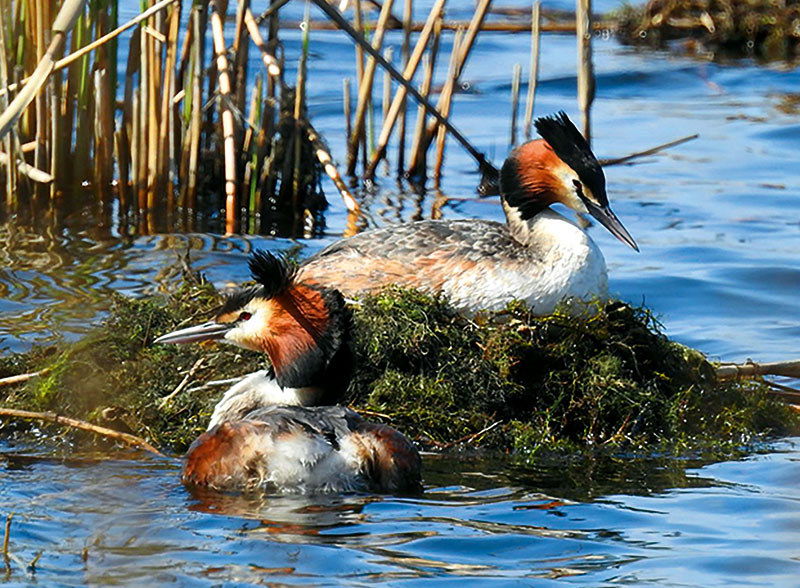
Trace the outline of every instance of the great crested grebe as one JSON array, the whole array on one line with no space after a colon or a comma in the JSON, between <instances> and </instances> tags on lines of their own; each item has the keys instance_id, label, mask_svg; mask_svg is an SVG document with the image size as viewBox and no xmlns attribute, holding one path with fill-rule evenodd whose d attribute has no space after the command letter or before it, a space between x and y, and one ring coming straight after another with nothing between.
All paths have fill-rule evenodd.
<instances>
[{"instance_id":1,"label":"great crested grebe","mask_svg":"<svg viewBox=\"0 0 800 588\"><path fill-rule=\"evenodd\" d=\"M560 301L572 299L608 298L606 262L598 247L585 232L548 206L560 202L578 212L591 214L616 237L638 251L636 243L609 207L602 168L584 138L564 113L537 119L536 128L542 138L523 144L512 151L503 165L500 176L501 200L508 224L481 220L425 220L370 230L330 245L304 263L299 270L300 280L336 288L346 295L374 292L388 284L396 284L445 295L456 309L469 313L485 310L500 310L513 299L522 299L538 314L551 314Z\"/></svg>"},{"instance_id":2,"label":"great crested grebe","mask_svg":"<svg viewBox=\"0 0 800 588\"><path fill-rule=\"evenodd\" d=\"M192 444L184 459L182 477L184 483L221 489L264 488L279 491L333 491L418 492L421 488L419 453L405 436L389 426L367 422L351 409L338 406L318 406L335 403L350 381L353 360L350 339L350 315L338 290L303 283L295 278L294 267L267 252L255 252L248 263L256 285L238 289L228 296L216 319L201 325L182 329L159 337L155 343L187 343L218 339L246 349L266 352L273 368L252 373L228 390L216 406L208 428Z\"/></svg>"}]
</instances>

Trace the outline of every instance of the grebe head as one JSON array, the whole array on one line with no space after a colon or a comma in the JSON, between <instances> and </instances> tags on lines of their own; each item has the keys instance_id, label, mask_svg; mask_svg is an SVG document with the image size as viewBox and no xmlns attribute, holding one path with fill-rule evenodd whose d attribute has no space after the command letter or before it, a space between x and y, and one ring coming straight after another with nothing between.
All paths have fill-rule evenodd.
<instances>
[{"instance_id":1,"label":"grebe head","mask_svg":"<svg viewBox=\"0 0 800 588\"><path fill-rule=\"evenodd\" d=\"M515 213L524 221L532 218L549 205L560 202L578 212L590 214L620 240L638 251L635 241L609 207L603 171L585 139L563 111L555 115L537 119L535 125L542 138L525 143L512 151L503 165L500 175L500 188L507 216Z\"/></svg>"},{"instance_id":2,"label":"grebe head","mask_svg":"<svg viewBox=\"0 0 800 588\"><path fill-rule=\"evenodd\" d=\"M227 295L222 306L214 319L206 323L172 332L157 338L154 343L188 343L212 340L227 342L243 348L267 353L273 366L277 383L283 388L298 388L322 384L327 387L346 385L350 375L351 361L349 330L349 315L342 296L337 290L295 282L295 265L266 251L255 251L249 260L249 266L255 285L238 288Z\"/></svg>"}]
</instances>

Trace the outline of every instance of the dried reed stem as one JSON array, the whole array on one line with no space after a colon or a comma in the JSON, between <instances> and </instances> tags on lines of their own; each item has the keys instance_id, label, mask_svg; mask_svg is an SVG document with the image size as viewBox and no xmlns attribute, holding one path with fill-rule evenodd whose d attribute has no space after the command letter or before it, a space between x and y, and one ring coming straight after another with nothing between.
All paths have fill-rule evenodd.
<instances>
[{"instance_id":1,"label":"dried reed stem","mask_svg":"<svg viewBox=\"0 0 800 588\"><path fill-rule=\"evenodd\" d=\"M305 101L305 92L306 72L309 43L309 32L308 28L309 12L309 5L306 3L302 41L302 50L298 66L294 108L294 139L293 143L294 151L292 181L292 206L295 218L294 234L299 232L302 211L299 200L300 175L302 143L301 138L301 130L303 110Z\"/></svg>"},{"instance_id":2,"label":"dried reed stem","mask_svg":"<svg viewBox=\"0 0 800 588\"><path fill-rule=\"evenodd\" d=\"M521 65L516 63L513 69L511 91L510 139L510 145L513 146L517 144L517 118L518 112L521 77Z\"/></svg>"},{"instance_id":3,"label":"dried reed stem","mask_svg":"<svg viewBox=\"0 0 800 588\"><path fill-rule=\"evenodd\" d=\"M722 364L716 367L716 375L719 380L729 380L739 378L744 378L755 377L765 375L771 375L795 378L800 378L800 360L793 360L792 361L765 363L747 362L743 364Z\"/></svg>"},{"instance_id":4,"label":"dried reed stem","mask_svg":"<svg viewBox=\"0 0 800 588\"><path fill-rule=\"evenodd\" d=\"M465 38L461 44L454 75L449 77L442 90L436 107L445 117L449 116L453 93L463 71L470 53L473 47L490 6L492 0L481 0L466 30ZM421 152L424 156L427 151L431 142L436 135L439 121L433 118L427 128ZM419 161L413 160L409 167L410 173L418 173Z\"/></svg>"},{"instance_id":5,"label":"dried reed stem","mask_svg":"<svg viewBox=\"0 0 800 588\"><path fill-rule=\"evenodd\" d=\"M8 166L12 159L15 163L15 166L18 172L35 182L46 185L53 183L54 179L52 175L21 160L16 162L16 158L11 158L7 153L0 151L0 164ZM6 173L11 173L10 171Z\"/></svg>"},{"instance_id":6,"label":"dried reed stem","mask_svg":"<svg viewBox=\"0 0 800 588\"><path fill-rule=\"evenodd\" d=\"M29 81L0 115L0 138L4 137L34 99L47 80L54 67L56 55L64 48L67 35L74 25L83 8L85 0L65 0L55 20L51 26L52 38L45 53L39 62Z\"/></svg>"},{"instance_id":7,"label":"dried reed stem","mask_svg":"<svg viewBox=\"0 0 800 588\"><path fill-rule=\"evenodd\" d=\"M350 135L350 143L347 151L348 158L347 175L354 175L357 161L358 145L363 135L366 110L369 105L372 92L376 62L374 58L370 58L363 73L360 77L358 101L354 122L354 126ZM386 24L391 12L393 0L385 0L379 18L377 28L374 33L372 46L375 51L380 51L382 44Z\"/></svg>"},{"instance_id":8,"label":"dried reed stem","mask_svg":"<svg viewBox=\"0 0 800 588\"><path fill-rule=\"evenodd\" d=\"M0 407L0 416L24 419L38 420L54 423L95 433L102 436L119 441L131 446L138 447L159 456L164 455L153 446L143 439L134 435L113 430L80 420L62 416L56 414L51 412L37 412L13 409Z\"/></svg>"},{"instance_id":9,"label":"dried reed stem","mask_svg":"<svg viewBox=\"0 0 800 588\"><path fill-rule=\"evenodd\" d=\"M10 528L14 514L13 512L8 515L5 523L4 534L2 549L2 553L5 559L8 559L9 555Z\"/></svg>"},{"instance_id":10,"label":"dried reed stem","mask_svg":"<svg viewBox=\"0 0 800 588\"><path fill-rule=\"evenodd\" d=\"M384 72L383 88L381 106L381 115L384 121L386 117L391 103L392 95L392 79L388 72ZM391 64L393 61L394 51L393 47L387 47L384 52L384 59ZM387 160L385 174L389 175L390 171L388 162Z\"/></svg>"},{"instance_id":11,"label":"dried reed stem","mask_svg":"<svg viewBox=\"0 0 800 588\"><path fill-rule=\"evenodd\" d=\"M525 133L526 139L531 139L532 135L532 127L534 106L536 90L538 79L540 44L541 8L541 0L534 0L532 7L530 65L525 115Z\"/></svg>"},{"instance_id":12,"label":"dried reed stem","mask_svg":"<svg viewBox=\"0 0 800 588\"><path fill-rule=\"evenodd\" d=\"M329 151L321 137L307 119L304 122L308 134L308 138L314 149L317 159L323 167L326 173L334 183L339 191L346 207L349 212L360 214L360 208L357 202L343 180L334 163Z\"/></svg>"},{"instance_id":13,"label":"dried reed stem","mask_svg":"<svg viewBox=\"0 0 800 588\"><path fill-rule=\"evenodd\" d=\"M418 107L418 111L411 151L411 161L415 163L414 172L419 175L420 179L424 179L425 159L425 153L420 151L423 149L426 118L426 110L424 105L420 104ZM429 56L424 67L424 78L420 89L420 93L427 98L432 86L436 60L438 56L438 52L442 19L438 18L435 26Z\"/></svg>"},{"instance_id":14,"label":"dried reed stem","mask_svg":"<svg viewBox=\"0 0 800 588\"><path fill-rule=\"evenodd\" d=\"M351 136L352 126L352 116L351 93L351 84L349 78L343 78L343 112L345 120L346 130L346 141L348 141L348 149L349 147L349 137Z\"/></svg>"},{"instance_id":15,"label":"dried reed stem","mask_svg":"<svg viewBox=\"0 0 800 588\"><path fill-rule=\"evenodd\" d=\"M591 125L590 112L595 93L595 82L592 59L592 29L591 0L576 0L576 32L578 44L578 102L582 118L583 134L587 141L591 144Z\"/></svg>"},{"instance_id":16,"label":"dried reed stem","mask_svg":"<svg viewBox=\"0 0 800 588\"><path fill-rule=\"evenodd\" d=\"M220 106L222 122L225 165L226 218L225 231L228 235L235 233L237 228L237 205L236 162L234 118L230 107L231 93L232 89L231 85L223 31L223 22L216 0L209 0L209 11L217 70L219 75Z\"/></svg>"},{"instance_id":17,"label":"dried reed stem","mask_svg":"<svg viewBox=\"0 0 800 588\"><path fill-rule=\"evenodd\" d=\"M6 136L3 141L6 157L4 162L7 166L6 179L6 205L9 207L13 206L14 197L16 193L17 175L16 157L13 154L13 145L11 136ZM8 74L8 59L6 53L6 26L4 14L6 12L0 8L0 84L4 87L8 86L9 79ZM8 105L8 98L5 91L0 99L0 110L5 111Z\"/></svg>"},{"instance_id":18,"label":"dried reed stem","mask_svg":"<svg viewBox=\"0 0 800 588\"><path fill-rule=\"evenodd\" d=\"M270 54L258 28L258 26L250 8L246 8L244 21L250 36L254 43L260 51L262 60L266 68L269 75L273 77L277 77L281 75L281 68L274 56Z\"/></svg>"},{"instance_id":19,"label":"dried reed stem","mask_svg":"<svg viewBox=\"0 0 800 588\"><path fill-rule=\"evenodd\" d=\"M375 151L373 155L369 166L365 173L365 177L370 178L374 177L374 173L378 162L384 157L387 145L393 128L400 110L404 105L404 99L408 91L413 94L417 91L408 82L413 78L431 34L433 33L434 24L442 12L446 0L436 0L429 14L425 27L420 35L402 74L402 80L388 113L384 121ZM386 70L391 72L391 69Z\"/></svg>"},{"instance_id":20,"label":"dried reed stem","mask_svg":"<svg viewBox=\"0 0 800 588\"><path fill-rule=\"evenodd\" d=\"M404 8L403 23L403 39L401 48L402 56L401 64L404 70L408 66L410 55L410 46L413 12L413 0L406 0ZM398 136L398 150L397 173L398 177L403 174L405 166L406 113L407 96L404 96L400 105ZM388 117L388 110L383 115L384 122Z\"/></svg>"},{"instance_id":21,"label":"dried reed stem","mask_svg":"<svg viewBox=\"0 0 800 588\"><path fill-rule=\"evenodd\" d=\"M484 32L490 32L520 34L530 32L530 23L526 20L517 22L489 21L482 24L480 30ZM561 18L561 14L553 14L553 21L541 25L541 32L554 33L574 34L576 29L574 20L560 22L555 19ZM335 23L328 20L312 20L310 24L311 30L337 30L341 28ZM592 23L592 31L613 30L620 24L614 19L606 19ZM443 30L455 30L468 27L469 21L454 19L443 23ZM297 29L299 22L285 19L281 24L282 28L289 29ZM425 22L413 22L410 26L410 32L421 32L425 27ZM402 29L402 24L390 24L387 28L391 30ZM374 21L368 21L363 25L367 28L375 25Z\"/></svg>"},{"instance_id":22,"label":"dried reed stem","mask_svg":"<svg viewBox=\"0 0 800 588\"><path fill-rule=\"evenodd\" d=\"M605 167L625 163L637 158L654 154L661 151L695 139L699 137L699 134L693 134L649 149L633 153L629 155L622 157L610 159L601 159L600 164Z\"/></svg>"},{"instance_id":23,"label":"dried reed stem","mask_svg":"<svg viewBox=\"0 0 800 588\"><path fill-rule=\"evenodd\" d=\"M463 41L464 33L464 29L458 29L454 36L449 65L448 77L445 85L451 88L447 100L443 102L442 106L443 112L449 112L452 97L459 70L458 64L461 45ZM440 125L437 135L437 152L435 169L434 173L435 185L438 189L442 172L447 129Z\"/></svg>"}]
</instances>

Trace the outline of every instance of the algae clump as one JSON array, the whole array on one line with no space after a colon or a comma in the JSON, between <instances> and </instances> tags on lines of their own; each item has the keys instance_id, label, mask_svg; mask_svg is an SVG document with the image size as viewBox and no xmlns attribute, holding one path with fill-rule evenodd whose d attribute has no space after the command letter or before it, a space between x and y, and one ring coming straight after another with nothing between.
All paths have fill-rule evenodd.
<instances>
[{"instance_id":1,"label":"algae clump","mask_svg":"<svg viewBox=\"0 0 800 588\"><path fill-rule=\"evenodd\" d=\"M468 319L455 313L443 299L400 288L389 288L352 304L353 335L356 369L344 402L373 420L388 422L425 447L440 449L462 444L528 456L543 450L571 451L604 448L614 451L692 451L712 447L726 452L767 436L798 431L799 417L758 381L720 384L704 355L669 340L649 311L618 302L595 305L578 318L559 311L548 317L536 317L521 303L513 303L504 311ZM3 405L29 410L50 411L137 434L164 448L181 452L205 428L214 405L226 388L206 384L265 368L266 356L219 344L176 346L150 344L159 334L207 319L219 302L219 295L204 281L188 278L169 295L135 299L116 297L108 319L82 341L0 358L0 376L46 369L44 376L7 389ZM7 421L1 425L5 431L25 431L20 424ZM168 403L162 401L186 379L186 383ZM70 433L69 441L87 440L86 434ZM44 431L62 431L54 426L45 426Z\"/></svg>"}]
</instances>

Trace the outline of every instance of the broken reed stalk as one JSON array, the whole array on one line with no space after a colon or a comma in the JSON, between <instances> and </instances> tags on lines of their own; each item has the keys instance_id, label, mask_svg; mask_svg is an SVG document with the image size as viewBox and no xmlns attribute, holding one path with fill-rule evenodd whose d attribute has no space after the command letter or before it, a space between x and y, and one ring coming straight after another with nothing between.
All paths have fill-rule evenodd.
<instances>
[{"instance_id":1,"label":"broken reed stalk","mask_svg":"<svg viewBox=\"0 0 800 588\"><path fill-rule=\"evenodd\" d=\"M389 139L393 128L407 92L415 93L416 91L409 81L413 78L434 28L434 24L442 11L446 0L436 0L430 12L425 26L420 35L409 59L399 79L393 75L401 84L396 93L386 118L384 120L377 144L368 168L364 174L366 178L374 178L374 173L378 163L384 156ZM395 68L386 68L391 72Z\"/></svg>"},{"instance_id":2,"label":"broken reed stalk","mask_svg":"<svg viewBox=\"0 0 800 588\"><path fill-rule=\"evenodd\" d=\"M2 550L3 557L7 560L9 556L10 527L14 514L13 512L8 515L7 516L5 524L3 541Z\"/></svg>"},{"instance_id":3,"label":"broken reed stalk","mask_svg":"<svg viewBox=\"0 0 800 588\"><path fill-rule=\"evenodd\" d=\"M626 163L634 159L645 156L654 154L661 151L698 138L700 134L695 134L665 143L649 149L633 153L623 157L608 159L602 159L598 162L604 167Z\"/></svg>"},{"instance_id":4,"label":"broken reed stalk","mask_svg":"<svg viewBox=\"0 0 800 588\"><path fill-rule=\"evenodd\" d=\"M269 52L261 34L255 19L249 7L245 11L244 21L251 39L260 51L261 57L269 75L276 78L281 75L281 68L274 56Z\"/></svg>"},{"instance_id":5,"label":"broken reed stalk","mask_svg":"<svg viewBox=\"0 0 800 588\"><path fill-rule=\"evenodd\" d=\"M425 130L426 126L426 110L424 104L419 104L417 109L418 111L411 151L411 161L416 163L414 171L416 175L412 175L411 169L408 176L417 177L421 180L425 177L425 152L420 152L423 148ZM441 16L436 20L429 53L424 61L423 69L424 75L420 90L421 95L427 98L431 90L433 83L433 76L435 69L436 61L438 53L442 19Z\"/></svg>"},{"instance_id":6,"label":"broken reed stalk","mask_svg":"<svg viewBox=\"0 0 800 588\"><path fill-rule=\"evenodd\" d=\"M245 110L247 87L247 82L248 60L250 44L244 38L244 34L246 29L245 18L245 14L250 0L238 0L237 5L235 21L235 29L231 51L233 55L234 104L236 108L242 117ZM240 152L242 157L246 157L247 150L242 148ZM244 186L248 186L245 182Z\"/></svg>"},{"instance_id":7,"label":"broken reed stalk","mask_svg":"<svg viewBox=\"0 0 800 588\"><path fill-rule=\"evenodd\" d=\"M21 419L36 420L49 422L72 428L88 431L123 443L132 446L137 447L159 456L164 456L161 452L149 443L143 439L134 435L117 431L72 418L61 416L51 412L37 412L13 409L0 407L0 417L7 417Z\"/></svg>"},{"instance_id":8,"label":"broken reed stalk","mask_svg":"<svg viewBox=\"0 0 800 588\"><path fill-rule=\"evenodd\" d=\"M251 95L248 122L242 146L243 156L246 160L244 175L242 184L248 192L247 221L245 225L249 233L255 233L257 229L256 222L260 208L258 204L258 176L257 172L261 154L255 143L257 129L259 134L264 132L257 126L262 118L261 104L262 105L263 82L261 74L257 74L255 88Z\"/></svg>"},{"instance_id":9,"label":"broken reed stalk","mask_svg":"<svg viewBox=\"0 0 800 588\"><path fill-rule=\"evenodd\" d=\"M356 44L354 48L355 52L356 80L356 86L359 97L363 88L364 76L364 61L363 50L361 46ZM354 0L353 5L353 26L355 31L364 38L366 39L365 29L362 24L363 20L363 14L360 0ZM366 136L362 130L358 137L358 143L356 149L355 157L357 158L357 153L360 147L363 158L367 157L366 148ZM369 100L370 105L371 107L371 100Z\"/></svg>"},{"instance_id":10,"label":"broken reed stalk","mask_svg":"<svg viewBox=\"0 0 800 588\"><path fill-rule=\"evenodd\" d=\"M529 33L531 26L527 19L523 21L507 21L485 22L481 27L481 32L518 33ZM572 34L576 32L575 20L559 21L560 15L555 14L552 21L541 25L541 32ZM593 31L615 30L619 23L611 18L606 20L597 21L592 24ZM337 30L341 28L334 23L326 20L311 20L310 26L312 30ZM453 19L444 23L443 30L454 30L468 27L469 21ZM298 21L286 20L281 23L281 27L287 29L295 29L300 25ZM425 26L425 22L413 22L410 26L410 32L421 32ZM389 30L402 29L401 25L397 24L388 26ZM368 28L375 23L368 21L363 25Z\"/></svg>"},{"instance_id":11,"label":"broken reed stalk","mask_svg":"<svg viewBox=\"0 0 800 588\"><path fill-rule=\"evenodd\" d=\"M758 363L749 361L743 364L721 364L716 367L716 374L718 379L723 381L739 378L746 378L767 375L780 376L794 378L800 378L800 360L791 360L793 361L762 363Z\"/></svg>"},{"instance_id":12,"label":"broken reed stalk","mask_svg":"<svg viewBox=\"0 0 800 588\"><path fill-rule=\"evenodd\" d=\"M444 117L449 116L453 93L463 71L470 53L473 47L490 6L492 0L481 0L477 6L474 14L466 30L465 38L460 45L454 76L450 77L441 91L437 107ZM439 121L434 117L428 126L424 139L422 154L426 153L437 132ZM423 162L414 159L409 166L409 173L417 176L420 172L419 167Z\"/></svg>"},{"instance_id":13,"label":"broken reed stalk","mask_svg":"<svg viewBox=\"0 0 800 588\"><path fill-rule=\"evenodd\" d=\"M525 139L530 140L532 136L532 127L534 106L536 91L538 80L540 45L541 7L541 0L534 0L532 7L531 30L531 46L529 70L528 90L527 94L524 127L525 125Z\"/></svg>"},{"instance_id":14,"label":"broken reed stalk","mask_svg":"<svg viewBox=\"0 0 800 588\"><path fill-rule=\"evenodd\" d=\"M217 71L219 76L219 89L220 95L218 102L221 112L225 166L225 180L226 212L225 231L227 235L235 233L237 228L237 186L236 159L234 119L230 104L232 90L229 68L223 31L223 19L218 6L217 0L209 0L209 12Z\"/></svg>"},{"instance_id":15,"label":"broken reed stalk","mask_svg":"<svg viewBox=\"0 0 800 588\"><path fill-rule=\"evenodd\" d=\"M94 41L72 52L68 55L58 60L53 67L53 71L57 71L66 67L99 47L104 45L130 28L148 19L155 14L172 4L180 1L178 0L162 0L140 14L118 27ZM15 91L22 85L26 84L31 78L30 76L21 80L21 82L3 86L0 90L0 95L4 95L11 91Z\"/></svg>"},{"instance_id":16,"label":"broken reed stalk","mask_svg":"<svg viewBox=\"0 0 800 588\"><path fill-rule=\"evenodd\" d=\"M178 51L178 38L182 4L177 4L170 12L167 24L166 54L163 71L163 78L160 129L159 127L158 145L161 152L160 163L157 173L158 181L157 187L160 192L166 194L166 201L167 223L171 226L175 211L174 182L171 176L175 167L175 156L173 135L175 127L174 122L175 107L173 101L176 85L175 80Z\"/></svg>"},{"instance_id":17,"label":"broken reed stalk","mask_svg":"<svg viewBox=\"0 0 800 588\"><path fill-rule=\"evenodd\" d=\"M82 10L85 0L65 0L54 21L51 26L52 36L49 46L30 77L29 81L0 115L0 140L7 134L33 100L47 80L54 67L57 54L63 50L66 41L67 35L72 29Z\"/></svg>"},{"instance_id":18,"label":"broken reed stalk","mask_svg":"<svg viewBox=\"0 0 800 588\"><path fill-rule=\"evenodd\" d=\"M454 89L458 74L458 64L461 46L463 42L464 34L464 29L458 29L454 36L449 65L448 75L445 87L449 86L451 89L447 98L442 104L442 111L449 113L450 106L453 94L452 89ZM435 187L438 188L442 174L447 128L440 126L437 133L437 149L436 162L434 174Z\"/></svg>"},{"instance_id":19,"label":"broken reed stalk","mask_svg":"<svg viewBox=\"0 0 800 588\"><path fill-rule=\"evenodd\" d=\"M511 93L510 136L510 145L515 146L517 142L517 118L519 106L519 99L521 79L521 66L519 63L515 63L512 76Z\"/></svg>"},{"instance_id":20,"label":"broken reed stalk","mask_svg":"<svg viewBox=\"0 0 800 588\"><path fill-rule=\"evenodd\" d=\"M381 106L381 114L382 120L386 118L391 103L392 95L392 80L388 72L384 72L383 88ZM389 63L393 63L394 51L394 47L387 47L384 52L384 59ZM387 176L391 173L390 170L388 161L386 161L385 173Z\"/></svg>"},{"instance_id":21,"label":"broken reed stalk","mask_svg":"<svg viewBox=\"0 0 800 588\"><path fill-rule=\"evenodd\" d=\"M346 130L345 136L346 140L351 136L352 130L352 116L351 93L351 83L349 78L343 78L343 112L345 120ZM349 148L349 140L348 142L348 150Z\"/></svg>"},{"instance_id":22,"label":"broken reed stalk","mask_svg":"<svg viewBox=\"0 0 800 588\"><path fill-rule=\"evenodd\" d=\"M16 192L17 173L16 156L14 149L11 134L3 138L4 159L0 158L0 162L5 164L7 168L6 175L6 206L9 208L13 206L13 199ZM7 66L8 62L6 52L6 26L4 14L4 10L0 9L0 83L5 89L9 84L8 68ZM0 98L0 110L5 111L8 106L8 94L4 92Z\"/></svg>"},{"instance_id":23,"label":"broken reed stalk","mask_svg":"<svg viewBox=\"0 0 800 588\"><path fill-rule=\"evenodd\" d=\"M403 39L401 47L401 63L404 72L409 62L410 56L410 50L411 28L413 16L413 0L406 0L404 5L403 26ZM400 111L399 115L398 144L397 176L401 177L404 172L405 166L405 143L406 137L407 97L404 95L399 106ZM388 116L388 111L385 111L382 119L385 121Z\"/></svg>"},{"instance_id":24,"label":"broken reed stalk","mask_svg":"<svg viewBox=\"0 0 800 588\"><path fill-rule=\"evenodd\" d=\"M34 103L34 111L36 134L35 133L34 167L41 169L47 156L46 151L49 138L48 134L49 126L46 122L45 103L48 85L44 85L36 95ZM43 0L35 0L31 3L33 6L34 34L36 42L36 58L38 63L44 57L45 45L45 12ZM41 185L37 185L33 191L37 198L41 195Z\"/></svg>"},{"instance_id":25,"label":"broken reed stalk","mask_svg":"<svg viewBox=\"0 0 800 588\"><path fill-rule=\"evenodd\" d=\"M595 94L595 82L592 58L592 29L591 0L576 0L576 31L578 47L578 102L582 118L583 134L589 144L591 144L591 122L590 113Z\"/></svg>"},{"instance_id":26,"label":"broken reed stalk","mask_svg":"<svg viewBox=\"0 0 800 588\"><path fill-rule=\"evenodd\" d=\"M21 160L17 161L9 156L6 152L0 152L0 163L9 167L8 175L11 176L13 173L12 165L21 174L27 177L32 181L43 184L51 184L54 180L52 175ZM6 149L11 145L11 141L10 137L6 137L8 145ZM12 194L14 192L6 192Z\"/></svg>"},{"instance_id":27,"label":"broken reed stalk","mask_svg":"<svg viewBox=\"0 0 800 588\"><path fill-rule=\"evenodd\" d=\"M348 156L347 175L354 175L357 163L358 147L364 132L365 117L372 93L374 76L377 63L371 56L363 72L359 77L359 94L353 128L350 135L350 143L347 150ZM381 51L386 23L391 15L391 9L393 5L393 0L385 0L379 17L378 24L373 36L372 48L376 51Z\"/></svg>"},{"instance_id":28,"label":"broken reed stalk","mask_svg":"<svg viewBox=\"0 0 800 588\"><path fill-rule=\"evenodd\" d=\"M312 145L317 159L323 167L326 173L336 186L339 191L347 210L352 213L361 214L360 208L357 202L343 180L334 163L330 153L321 137L308 120L304 119L303 121L308 134L308 139Z\"/></svg>"},{"instance_id":29,"label":"broken reed stalk","mask_svg":"<svg viewBox=\"0 0 800 588\"><path fill-rule=\"evenodd\" d=\"M194 227L194 217L197 207L197 185L202 127L202 84L204 68L203 59L205 52L205 37L206 11L196 7L192 11L191 23L193 34L191 56L192 65L190 74L191 109L188 142L188 171L184 193L182 197L184 212L187 218L189 231Z\"/></svg>"},{"instance_id":30,"label":"broken reed stalk","mask_svg":"<svg viewBox=\"0 0 800 588\"><path fill-rule=\"evenodd\" d=\"M294 138L293 143L294 151L292 181L292 205L294 216L294 224L293 233L297 234L300 230L302 219L299 198L302 144L301 137L303 112L305 97L306 70L309 45L309 30L308 26L309 14L309 4L306 4L302 41L302 49L297 72L297 79L295 91L294 114Z\"/></svg>"},{"instance_id":31,"label":"broken reed stalk","mask_svg":"<svg viewBox=\"0 0 800 588\"><path fill-rule=\"evenodd\" d=\"M39 371L11 376L0 379L0 387L10 385L14 385L25 382L36 377L38 377L50 371L49 369L44 369Z\"/></svg>"}]
</instances>

